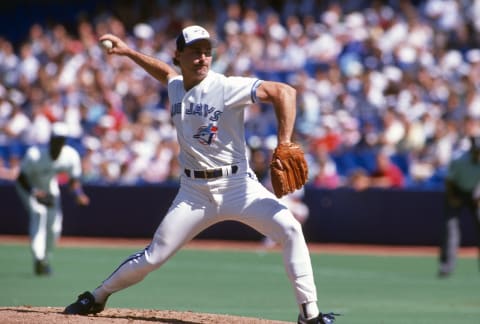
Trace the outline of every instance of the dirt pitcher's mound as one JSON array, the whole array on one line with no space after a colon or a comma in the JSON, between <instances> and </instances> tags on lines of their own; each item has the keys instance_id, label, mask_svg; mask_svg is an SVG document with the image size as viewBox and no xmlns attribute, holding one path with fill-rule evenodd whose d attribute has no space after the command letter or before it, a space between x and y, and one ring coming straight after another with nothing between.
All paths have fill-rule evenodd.
<instances>
[{"instance_id":1,"label":"dirt pitcher's mound","mask_svg":"<svg viewBox=\"0 0 480 324\"><path fill-rule=\"evenodd\" d=\"M277 321L235 316L188 312L169 311L134 309L128 309L110 308L94 316L65 315L61 313L64 308L54 307L37 307L27 306L13 307L0 307L0 323L5 324L31 323L42 324L124 324L150 324L153 322L167 324L228 324L287 324L288 322Z\"/></svg>"}]
</instances>

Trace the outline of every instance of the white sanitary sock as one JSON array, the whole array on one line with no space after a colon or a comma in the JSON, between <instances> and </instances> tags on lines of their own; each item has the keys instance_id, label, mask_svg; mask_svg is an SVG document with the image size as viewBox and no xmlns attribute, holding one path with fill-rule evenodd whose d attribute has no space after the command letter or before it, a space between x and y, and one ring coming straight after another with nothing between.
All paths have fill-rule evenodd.
<instances>
[{"instance_id":1,"label":"white sanitary sock","mask_svg":"<svg viewBox=\"0 0 480 324\"><path fill-rule=\"evenodd\" d=\"M316 302L308 302L301 305L300 306L300 310L305 319L309 320L310 319L317 317L319 314L319 310Z\"/></svg>"}]
</instances>

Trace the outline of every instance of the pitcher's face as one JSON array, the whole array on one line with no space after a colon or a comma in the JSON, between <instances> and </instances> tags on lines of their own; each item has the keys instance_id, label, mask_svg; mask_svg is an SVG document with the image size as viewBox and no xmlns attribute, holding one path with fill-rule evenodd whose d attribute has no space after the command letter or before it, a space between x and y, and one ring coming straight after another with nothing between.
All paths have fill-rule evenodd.
<instances>
[{"instance_id":1,"label":"pitcher's face","mask_svg":"<svg viewBox=\"0 0 480 324\"><path fill-rule=\"evenodd\" d=\"M207 75L210 69L212 61L212 47L210 41L206 40L200 40L184 48L183 51L176 51L176 58L178 61L183 74L184 80L189 80L196 81L197 84L204 79Z\"/></svg>"}]
</instances>

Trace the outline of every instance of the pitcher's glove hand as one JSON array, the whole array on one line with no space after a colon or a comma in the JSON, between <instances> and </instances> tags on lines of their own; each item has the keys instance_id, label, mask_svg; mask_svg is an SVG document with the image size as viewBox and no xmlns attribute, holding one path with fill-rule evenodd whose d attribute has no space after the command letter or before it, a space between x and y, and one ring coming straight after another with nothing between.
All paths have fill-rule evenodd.
<instances>
[{"instance_id":1,"label":"pitcher's glove hand","mask_svg":"<svg viewBox=\"0 0 480 324\"><path fill-rule=\"evenodd\" d=\"M300 188L305 184L308 178L308 167L304 157L304 153L298 144L291 143L282 143L274 150L270 166L271 180L273 189L276 196L279 198Z\"/></svg>"}]
</instances>

